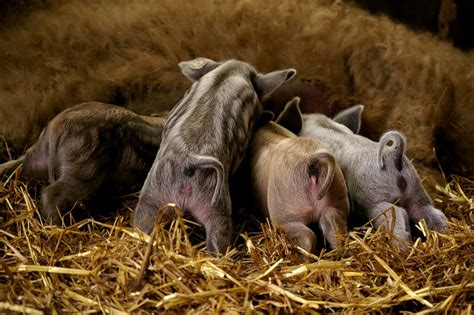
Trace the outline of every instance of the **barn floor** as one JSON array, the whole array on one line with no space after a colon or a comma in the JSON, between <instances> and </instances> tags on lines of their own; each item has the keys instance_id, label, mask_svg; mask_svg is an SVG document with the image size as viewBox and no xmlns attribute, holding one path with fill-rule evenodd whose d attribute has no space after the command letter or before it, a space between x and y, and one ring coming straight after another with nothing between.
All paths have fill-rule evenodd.
<instances>
[{"instance_id":1,"label":"barn floor","mask_svg":"<svg viewBox=\"0 0 474 315\"><path fill-rule=\"evenodd\" d=\"M474 294L474 204L473 200L474 182L464 178L455 178L434 196L435 202L449 217L449 231L445 234L430 232L420 223L419 230L425 237L419 239L405 252L388 241L389 236L368 226L350 232L344 236L346 245L343 249L321 253L317 256L306 253L285 241L280 232L265 223L260 225L250 216L250 223L242 226L234 248L221 258L210 257L204 250L202 231L196 224L179 216L166 231L158 226L154 242L150 244L150 238L131 228L129 222L131 212L137 200L137 195L123 197L123 210L106 218L86 218L66 228L43 225L37 209L40 185L25 186L14 174L0 186L0 240L2 244L0 280L0 314L19 312L30 314L77 312L122 314L141 312L162 312L177 313L194 312L257 313L322 312L367 313L410 312L471 314ZM149 263L142 280L136 283L145 261ZM146 254L147 248L151 250L149 260Z\"/></svg>"}]
</instances>

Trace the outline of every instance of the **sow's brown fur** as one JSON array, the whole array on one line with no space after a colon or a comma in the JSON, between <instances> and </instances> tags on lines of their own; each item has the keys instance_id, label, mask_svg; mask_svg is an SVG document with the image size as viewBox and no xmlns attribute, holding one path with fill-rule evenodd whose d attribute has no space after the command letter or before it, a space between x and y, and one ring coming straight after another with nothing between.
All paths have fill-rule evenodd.
<instances>
[{"instance_id":1,"label":"sow's brown fur","mask_svg":"<svg viewBox=\"0 0 474 315\"><path fill-rule=\"evenodd\" d=\"M471 174L474 168L474 65L466 54L428 34L417 34L383 17L374 17L359 9L342 4L326 5L324 0L239 1L217 2L212 0L114 1L52 1L0 28L0 132L11 144L20 149L37 139L40 131L53 116L70 105L92 100L118 104L144 114L170 109L189 85L177 66L178 62L204 55L217 60L233 58L245 60L263 71L294 66L299 73L299 79L280 91L267 105L278 113L295 94L301 95L303 112L319 111L330 115L355 103L365 103L362 134L376 140L387 129L400 129L410 141L407 153L423 176L438 168L437 155L445 170Z\"/></svg>"}]
</instances>

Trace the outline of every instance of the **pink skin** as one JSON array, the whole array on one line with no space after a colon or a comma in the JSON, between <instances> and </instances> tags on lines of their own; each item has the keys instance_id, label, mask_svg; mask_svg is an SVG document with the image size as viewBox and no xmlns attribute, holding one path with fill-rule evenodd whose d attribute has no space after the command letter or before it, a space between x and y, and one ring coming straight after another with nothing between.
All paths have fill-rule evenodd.
<instances>
[{"instance_id":1,"label":"pink skin","mask_svg":"<svg viewBox=\"0 0 474 315\"><path fill-rule=\"evenodd\" d=\"M394 235L403 243L410 244L412 240L410 226L416 224L422 219L426 221L428 228L438 231L445 231L447 227L447 219L443 212L433 206L433 202L426 191L417 172L411 162L405 155L406 139L399 131L388 131L380 139L378 143L356 134L360 129L363 106L357 105L340 113L332 120L321 114L310 114L305 116L302 131L299 135L315 138L334 150L334 154L344 173L354 206L353 211L354 217L366 221L372 219L375 227L390 227ZM383 224L386 219L388 224ZM302 119L298 117L293 119Z\"/></svg>"},{"instance_id":2,"label":"pink skin","mask_svg":"<svg viewBox=\"0 0 474 315\"><path fill-rule=\"evenodd\" d=\"M149 184L142 188L141 206L155 211L144 211L135 216L134 224L140 227L146 233L151 233L159 212L162 217L163 222L167 222L173 218L174 214L170 209L163 209L169 203L175 203L177 207L192 214L197 221L203 224L206 231L206 247L210 252L219 253L224 253L227 247L231 242L232 230L230 198L228 192L222 192L222 187L218 188L220 193L216 194L217 200L213 201L213 197L216 187L216 176L219 176L215 171L207 169L197 169L191 177L186 176L176 177L166 172L170 169L164 167L155 169L156 175L149 178ZM173 177L173 180L165 183L158 178ZM178 166L177 173L184 173ZM155 192L160 192L160 194L155 194Z\"/></svg>"},{"instance_id":3,"label":"pink skin","mask_svg":"<svg viewBox=\"0 0 474 315\"><path fill-rule=\"evenodd\" d=\"M333 249L340 245L337 235L345 233L347 229L347 219L349 212L349 204L346 186L341 171L330 154L315 140L307 138L301 138L284 128L270 121L257 131L250 145L251 171L252 186L259 208L270 218L272 222L282 227L288 238L310 253L315 250L316 240L316 235L308 226L313 223L318 223L324 237Z\"/></svg>"}]
</instances>

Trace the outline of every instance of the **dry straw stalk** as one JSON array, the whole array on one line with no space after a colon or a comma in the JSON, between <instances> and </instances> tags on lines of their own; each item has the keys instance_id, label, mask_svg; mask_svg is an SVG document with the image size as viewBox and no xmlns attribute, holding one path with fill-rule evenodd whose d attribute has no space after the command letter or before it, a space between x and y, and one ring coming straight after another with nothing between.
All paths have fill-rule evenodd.
<instances>
[{"instance_id":1,"label":"dry straw stalk","mask_svg":"<svg viewBox=\"0 0 474 315\"><path fill-rule=\"evenodd\" d=\"M434 197L450 219L448 232L444 234L430 232L422 221L417 227L425 238L416 240L408 251L402 251L388 241L387 235L368 226L351 231L346 235L344 248L315 255L289 244L279 231L267 223L260 224L252 217L240 229L234 248L221 258L212 257L205 252L201 227L179 215L166 229L160 223L151 237L133 229L128 223L131 211L136 201L137 195L125 197L123 209L108 218L86 218L66 227L46 226L39 217L37 209L39 186L24 186L13 173L0 187L0 241L2 245L0 280L0 313L17 312L29 314L58 313L69 312L123 314L140 312L220 312L233 313L314 312L381 313L405 311L427 313L449 312L463 314L472 314L474 245L473 220L473 182L464 178L455 178Z\"/></svg>"}]
</instances>

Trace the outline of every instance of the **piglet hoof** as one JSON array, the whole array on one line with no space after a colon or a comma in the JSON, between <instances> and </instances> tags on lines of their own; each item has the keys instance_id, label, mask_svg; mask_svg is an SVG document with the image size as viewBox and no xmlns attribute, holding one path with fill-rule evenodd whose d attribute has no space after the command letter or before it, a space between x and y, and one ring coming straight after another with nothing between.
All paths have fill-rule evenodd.
<instances>
[{"instance_id":1,"label":"piglet hoof","mask_svg":"<svg viewBox=\"0 0 474 315\"><path fill-rule=\"evenodd\" d=\"M158 208L151 203L143 201L146 198L140 199L134 212L133 225L145 233L149 235L153 231L157 218L157 214Z\"/></svg>"},{"instance_id":2,"label":"piglet hoof","mask_svg":"<svg viewBox=\"0 0 474 315\"><path fill-rule=\"evenodd\" d=\"M224 220L216 220L216 222L206 222L209 224L205 224L206 232L206 244L208 252L219 255L221 254L225 254L226 250L231 247L232 235L232 225L230 221L225 218L221 218Z\"/></svg>"},{"instance_id":3,"label":"piglet hoof","mask_svg":"<svg viewBox=\"0 0 474 315\"><path fill-rule=\"evenodd\" d=\"M62 226L62 222L61 217L58 212L57 210L53 210L48 209L47 211L41 211L41 215L42 215L44 219L46 224L51 225Z\"/></svg>"},{"instance_id":4,"label":"piglet hoof","mask_svg":"<svg viewBox=\"0 0 474 315\"><path fill-rule=\"evenodd\" d=\"M138 220L135 216L133 225L146 234L150 235L153 230L154 226L151 222L155 222L152 220L146 220L146 221L139 219Z\"/></svg>"},{"instance_id":5,"label":"piglet hoof","mask_svg":"<svg viewBox=\"0 0 474 315\"><path fill-rule=\"evenodd\" d=\"M62 221L59 212L56 207L50 207L46 208L42 208L40 212L46 224L50 225L52 224L53 225L62 226Z\"/></svg>"},{"instance_id":6,"label":"piglet hoof","mask_svg":"<svg viewBox=\"0 0 474 315\"><path fill-rule=\"evenodd\" d=\"M393 238L392 239L392 244L397 248L398 248L401 253L408 253L413 243L411 239L411 235L410 233L408 240L407 238L403 238L403 239L396 236Z\"/></svg>"},{"instance_id":7,"label":"piglet hoof","mask_svg":"<svg viewBox=\"0 0 474 315\"><path fill-rule=\"evenodd\" d=\"M313 253L315 252L317 239L315 233L307 226L302 222L277 222L275 223L280 224L289 240L306 251L306 252Z\"/></svg>"},{"instance_id":8,"label":"piglet hoof","mask_svg":"<svg viewBox=\"0 0 474 315\"><path fill-rule=\"evenodd\" d=\"M411 246L412 244L412 236L409 227L406 228L397 226L396 225L395 229L392 234L391 239L391 243L396 247L398 247L401 252L407 252Z\"/></svg>"},{"instance_id":9,"label":"piglet hoof","mask_svg":"<svg viewBox=\"0 0 474 315\"><path fill-rule=\"evenodd\" d=\"M56 196L54 187L49 186L43 189L40 204L41 202L40 212L42 216L47 224L53 224L58 226L62 226L62 222L59 209L57 203L58 196Z\"/></svg>"},{"instance_id":10,"label":"piglet hoof","mask_svg":"<svg viewBox=\"0 0 474 315\"><path fill-rule=\"evenodd\" d=\"M206 241L206 246L208 251L213 254L218 256L226 253L227 249L231 247L231 234L230 229L228 232L222 233L219 235L215 234L211 236L208 235Z\"/></svg>"},{"instance_id":11,"label":"piglet hoof","mask_svg":"<svg viewBox=\"0 0 474 315\"><path fill-rule=\"evenodd\" d=\"M133 225L139 229L144 233L150 235L153 230L154 226L155 228L156 215L153 215L153 213L145 213L135 210L135 214L133 220Z\"/></svg>"},{"instance_id":12,"label":"piglet hoof","mask_svg":"<svg viewBox=\"0 0 474 315\"><path fill-rule=\"evenodd\" d=\"M305 230L296 238L298 239L292 239L295 243L306 251L310 253L314 253L315 252L316 244L316 240L317 242L316 236L313 231L309 230Z\"/></svg>"},{"instance_id":13,"label":"piglet hoof","mask_svg":"<svg viewBox=\"0 0 474 315\"><path fill-rule=\"evenodd\" d=\"M425 218L427 224L429 228L430 229L439 232L443 232L447 231L447 218L444 213L440 210L433 207L434 206L430 206L425 209L425 210L427 214Z\"/></svg>"},{"instance_id":14,"label":"piglet hoof","mask_svg":"<svg viewBox=\"0 0 474 315\"><path fill-rule=\"evenodd\" d=\"M392 245L393 246L399 249L399 251L403 253L407 253L413 243L412 240L412 236L409 227L405 228L404 226L395 226L395 230L390 230L390 228L384 228Z\"/></svg>"},{"instance_id":15,"label":"piglet hoof","mask_svg":"<svg viewBox=\"0 0 474 315\"><path fill-rule=\"evenodd\" d=\"M324 237L328 242L332 250L342 246L342 242L338 239L338 235L341 235L347 233L347 217L344 211L333 207L326 207L322 213L319 223L322 233Z\"/></svg>"}]
</instances>

